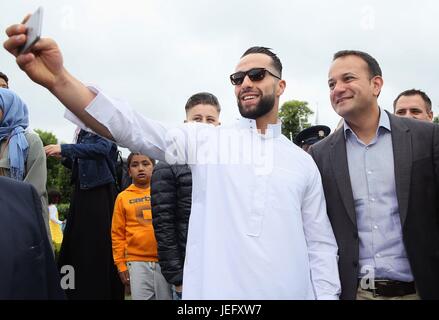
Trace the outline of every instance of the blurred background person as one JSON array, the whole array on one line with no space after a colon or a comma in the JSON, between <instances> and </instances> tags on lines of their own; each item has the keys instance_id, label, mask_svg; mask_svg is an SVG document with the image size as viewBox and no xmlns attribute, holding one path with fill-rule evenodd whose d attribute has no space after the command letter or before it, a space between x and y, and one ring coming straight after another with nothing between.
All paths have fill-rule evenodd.
<instances>
[{"instance_id":1,"label":"blurred background person","mask_svg":"<svg viewBox=\"0 0 439 320\"><path fill-rule=\"evenodd\" d=\"M192 194L192 176L190 168L187 164L180 165L178 164L170 165L162 161L155 166L153 173L151 183L151 198L154 229L158 244L158 256L162 272L168 282L173 285L174 300L180 300L182 296L183 269L185 256L189 218L191 210ZM185 122L199 122L216 126L220 124L219 119L221 109L217 98L211 93L203 92L192 95L188 100L185 106L186 116Z\"/></svg>"},{"instance_id":2,"label":"blurred background person","mask_svg":"<svg viewBox=\"0 0 439 320\"><path fill-rule=\"evenodd\" d=\"M72 183L74 187L70 202L69 216L64 232L58 263L60 269L65 265L72 265L75 271L75 289L66 290L67 297L72 300L97 299L123 299L124 295L123 287L119 279L112 255L111 238L111 224L114 204L117 194L114 175L117 152L117 146L108 140L91 133L79 129L74 144L49 145L45 147L46 155L63 159L62 164L72 170Z\"/></svg>"},{"instance_id":3,"label":"blurred background person","mask_svg":"<svg viewBox=\"0 0 439 320\"><path fill-rule=\"evenodd\" d=\"M52 239L55 249L55 253L59 253L63 238L63 224L65 223L65 219L64 221L59 220L59 215L58 211L57 206L60 202L61 198L61 193L56 190L52 190L48 192L49 212L49 225L51 233Z\"/></svg>"},{"instance_id":4,"label":"blurred background person","mask_svg":"<svg viewBox=\"0 0 439 320\"><path fill-rule=\"evenodd\" d=\"M0 73L0 88L4 88L7 89L9 88L8 84L9 80L6 74L5 74L1 72Z\"/></svg>"},{"instance_id":5,"label":"blurred background person","mask_svg":"<svg viewBox=\"0 0 439 320\"><path fill-rule=\"evenodd\" d=\"M432 122L433 120L432 103L430 99L426 93L420 90L415 89L411 89L402 92L398 95L393 104L394 108L394 114L398 116L417 119L420 120Z\"/></svg>"},{"instance_id":6,"label":"blurred background person","mask_svg":"<svg viewBox=\"0 0 439 320\"><path fill-rule=\"evenodd\" d=\"M51 239L49 225L46 183L47 179L47 175L46 158L42 142L39 136L29 128L28 108L18 95L9 89L0 88L0 176L5 176L20 181L28 182L34 186L40 198L42 205L42 213L46 228L46 233L49 239Z\"/></svg>"},{"instance_id":7,"label":"blurred background person","mask_svg":"<svg viewBox=\"0 0 439 320\"><path fill-rule=\"evenodd\" d=\"M307 128L299 132L294 139L294 143L300 147L305 151L308 151L309 147L315 143L321 140L322 140L330 134L330 128L324 125L316 125Z\"/></svg>"}]
</instances>

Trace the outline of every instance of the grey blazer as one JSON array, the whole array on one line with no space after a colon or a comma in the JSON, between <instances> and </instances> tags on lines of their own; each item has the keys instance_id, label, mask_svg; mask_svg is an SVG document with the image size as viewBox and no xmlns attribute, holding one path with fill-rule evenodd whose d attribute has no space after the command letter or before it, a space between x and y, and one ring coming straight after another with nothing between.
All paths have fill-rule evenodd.
<instances>
[{"instance_id":1,"label":"grey blazer","mask_svg":"<svg viewBox=\"0 0 439 320\"><path fill-rule=\"evenodd\" d=\"M402 227L403 239L419 295L424 299L439 299L439 126L434 124L411 119L399 118L389 113L393 148L396 189ZM327 205L327 210L339 248L339 269L342 288L341 299L355 299L358 282L359 241L355 209L348 167L345 140L343 129L339 129L322 141L312 146L309 152L316 162L321 174Z\"/></svg>"}]
</instances>

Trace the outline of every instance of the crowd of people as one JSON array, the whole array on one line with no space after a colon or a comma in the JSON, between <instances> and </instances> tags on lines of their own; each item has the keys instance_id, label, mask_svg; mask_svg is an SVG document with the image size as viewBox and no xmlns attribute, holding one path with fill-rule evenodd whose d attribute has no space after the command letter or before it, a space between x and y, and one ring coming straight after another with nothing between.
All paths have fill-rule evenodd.
<instances>
[{"instance_id":1,"label":"crowd of people","mask_svg":"<svg viewBox=\"0 0 439 320\"><path fill-rule=\"evenodd\" d=\"M329 97L332 107L343 120L334 132L322 125L310 127L299 133L292 142L281 134L281 123L278 116L279 102L286 86L279 57L267 47L250 47L240 58L230 78L242 119L230 125L220 125L220 103L212 93L202 92L192 95L185 104L186 118L183 124L172 126L149 119L126 104L91 86L85 86L64 68L61 51L53 39L40 39L29 53L17 54L26 39L24 24L9 26L4 45L31 80L47 88L67 109L66 118L78 126L75 143L43 146L37 135L29 130L26 104L8 87L8 78L1 73L0 106L0 174L13 179L0 178L1 200L9 210L1 216L0 246L27 267L10 266L2 274L8 287L0 289L0 298L69 299L124 299L128 293L135 300L259 299L391 300L439 299L439 126L433 123L432 103L425 92L413 89L403 91L395 98L393 115L377 103L383 84L382 70L376 59L363 51L345 50L335 53L328 74ZM72 170L73 191L57 267L50 244L49 212L52 229L62 223L56 215L56 194L52 194L47 204L45 156L58 158ZM127 164L132 184L122 191L117 190L115 172L118 145L130 148ZM63 287L59 270L66 266L74 267L74 286ZM36 253L44 255L44 264L29 259ZM44 274L37 280L29 280L34 273Z\"/></svg>"}]
</instances>

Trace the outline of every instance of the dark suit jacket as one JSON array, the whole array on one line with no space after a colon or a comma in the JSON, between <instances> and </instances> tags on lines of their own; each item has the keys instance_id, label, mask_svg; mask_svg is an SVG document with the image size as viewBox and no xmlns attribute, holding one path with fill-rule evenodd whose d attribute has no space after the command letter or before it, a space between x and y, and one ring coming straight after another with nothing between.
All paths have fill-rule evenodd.
<instances>
[{"instance_id":1,"label":"dark suit jacket","mask_svg":"<svg viewBox=\"0 0 439 320\"><path fill-rule=\"evenodd\" d=\"M60 280L54 257L47 235L41 212L41 202L35 189L29 184L15 181L9 178L0 177L0 299L61 299L65 297L60 285Z\"/></svg>"},{"instance_id":2,"label":"dark suit jacket","mask_svg":"<svg viewBox=\"0 0 439 320\"><path fill-rule=\"evenodd\" d=\"M422 121L397 117L389 114L390 120L393 149L396 190L402 229L403 239L417 288L422 299L439 299L439 126ZM342 288L341 299L355 299L358 279L359 242L356 216L347 160L346 149L343 127L322 141L312 146L309 152L316 162L322 176L323 185L327 204L327 210L339 248L339 269Z\"/></svg>"}]
</instances>

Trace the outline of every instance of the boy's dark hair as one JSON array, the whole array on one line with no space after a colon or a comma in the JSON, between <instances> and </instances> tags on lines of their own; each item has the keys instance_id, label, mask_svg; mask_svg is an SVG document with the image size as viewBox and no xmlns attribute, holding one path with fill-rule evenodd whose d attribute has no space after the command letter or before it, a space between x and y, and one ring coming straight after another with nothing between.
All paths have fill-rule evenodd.
<instances>
[{"instance_id":1,"label":"boy's dark hair","mask_svg":"<svg viewBox=\"0 0 439 320\"><path fill-rule=\"evenodd\" d=\"M393 103L394 110L395 110L398 99L402 96L412 96L417 95L421 96L427 107L427 112L431 112L432 110L432 104L431 100L426 93L420 90L416 89L410 89L402 92L397 96Z\"/></svg>"},{"instance_id":2,"label":"boy's dark hair","mask_svg":"<svg viewBox=\"0 0 439 320\"><path fill-rule=\"evenodd\" d=\"M0 73L0 78L4 79L7 84L8 84L9 80L6 74L5 74L1 72Z\"/></svg>"},{"instance_id":3,"label":"boy's dark hair","mask_svg":"<svg viewBox=\"0 0 439 320\"><path fill-rule=\"evenodd\" d=\"M187 112L192 108L197 105L200 104L212 105L213 106L217 109L218 113L220 113L221 109L219 102L216 96L210 93L206 92L201 92L193 95L189 98L185 106L185 111Z\"/></svg>"},{"instance_id":4,"label":"boy's dark hair","mask_svg":"<svg viewBox=\"0 0 439 320\"><path fill-rule=\"evenodd\" d=\"M59 191L55 190L50 190L48 193L48 198L49 204L58 204L60 202L61 198L61 193Z\"/></svg>"},{"instance_id":5,"label":"boy's dark hair","mask_svg":"<svg viewBox=\"0 0 439 320\"><path fill-rule=\"evenodd\" d=\"M367 53L361 51L355 50L343 50L336 52L333 57L333 61L339 58L352 55L360 58L366 62L368 66L370 76L370 80L371 79L376 76L381 76L382 78L382 72L377 60Z\"/></svg>"},{"instance_id":6,"label":"boy's dark hair","mask_svg":"<svg viewBox=\"0 0 439 320\"><path fill-rule=\"evenodd\" d=\"M272 64L275 70L279 72L279 77L282 77L282 64L279 58L276 54L271 51L273 49L269 48L260 46L255 46L246 50L242 56L240 57L242 58L247 55L251 54L255 54L259 53L267 55L272 58Z\"/></svg>"},{"instance_id":7,"label":"boy's dark hair","mask_svg":"<svg viewBox=\"0 0 439 320\"><path fill-rule=\"evenodd\" d=\"M143 155L147 157L152 163L153 167L155 166L155 160L148 156L138 152L131 152L128 157L127 160L127 165L129 169L130 167L130 165L132 161L132 158L136 155Z\"/></svg>"}]
</instances>

